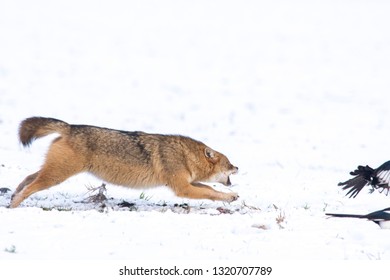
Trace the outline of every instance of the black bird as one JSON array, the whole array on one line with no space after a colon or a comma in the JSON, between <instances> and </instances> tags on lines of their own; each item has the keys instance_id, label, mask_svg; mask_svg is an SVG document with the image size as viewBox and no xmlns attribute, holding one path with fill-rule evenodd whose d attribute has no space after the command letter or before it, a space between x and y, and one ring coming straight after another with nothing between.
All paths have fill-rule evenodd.
<instances>
[{"instance_id":1,"label":"black bird","mask_svg":"<svg viewBox=\"0 0 390 280\"><path fill-rule=\"evenodd\" d=\"M364 186L371 186L371 194L375 189L379 189L381 193L385 190L387 191L386 195L388 195L390 190L390 161L388 161L379 166L378 168L374 169L367 165L365 166L358 166L358 168L350 173L350 175L356 176L351 179L344 182L341 182L337 185L343 186L342 190L349 190L346 195L346 196L350 195L350 198L355 198Z\"/></svg>"},{"instance_id":2,"label":"black bird","mask_svg":"<svg viewBox=\"0 0 390 280\"><path fill-rule=\"evenodd\" d=\"M377 224L383 229L390 229L390 207L382 210L376 211L365 215L347 214L342 214L326 213L326 215L334 217L349 218L361 218L366 219L372 221Z\"/></svg>"}]
</instances>

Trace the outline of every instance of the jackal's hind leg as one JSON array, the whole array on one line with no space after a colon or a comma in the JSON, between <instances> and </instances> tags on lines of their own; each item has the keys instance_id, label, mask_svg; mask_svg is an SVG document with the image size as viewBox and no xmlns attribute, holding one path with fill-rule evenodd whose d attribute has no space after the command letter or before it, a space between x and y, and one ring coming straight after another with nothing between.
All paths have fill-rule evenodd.
<instances>
[{"instance_id":1,"label":"jackal's hind leg","mask_svg":"<svg viewBox=\"0 0 390 280\"><path fill-rule=\"evenodd\" d=\"M45 162L41 170L28 176L20 183L11 199L10 208L15 208L25 199L34 193L44 190L61 183L70 177L84 171L85 162L83 157L76 153L63 138L58 138L50 147L46 157Z\"/></svg>"},{"instance_id":2,"label":"jackal's hind leg","mask_svg":"<svg viewBox=\"0 0 390 280\"><path fill-rule=\"evenodd\" d=\"M31 195L39 191L47 189L64 181L68 178L74 175L79 172L64 172L60 173L55 169L47 169L43 168L42 170L27 177L19 186L11 198L10 208L14 208L18 206L22 201Z\"/></svg>"},{"instance_id":3,"label":"jackal's hind leg","mask_svg":"<svg viewBox=\"0 0 390 280\"><path fill-rule=\"evenodd\" d=\"M18 193L22 190L24 189L24 187L28 185L35 180L39 173L39 171L28 176L19 184L14 193L13 196Z\"/></svg>"}]
</instances>

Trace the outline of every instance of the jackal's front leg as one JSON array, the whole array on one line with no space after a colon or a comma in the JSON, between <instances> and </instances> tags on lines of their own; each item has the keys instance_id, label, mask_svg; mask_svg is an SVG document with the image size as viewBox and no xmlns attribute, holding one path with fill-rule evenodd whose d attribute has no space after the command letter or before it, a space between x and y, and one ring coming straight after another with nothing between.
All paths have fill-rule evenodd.
<instances>
[{"instance_id":1,"label":"jackal's front leg","mask_svg":"<svg viewBox=\"0 0 390 280\"><path fill-rule=\"evenodd\" d=\"M171 186L177 196L182 197L194 199L205 199L223 201L230 202L234 201L238 199L238 194L233 192L226 193L215 190L209 186L198 183L194 185L189 183L184 184L176 185Z\"/></svg>"}]
</instances>

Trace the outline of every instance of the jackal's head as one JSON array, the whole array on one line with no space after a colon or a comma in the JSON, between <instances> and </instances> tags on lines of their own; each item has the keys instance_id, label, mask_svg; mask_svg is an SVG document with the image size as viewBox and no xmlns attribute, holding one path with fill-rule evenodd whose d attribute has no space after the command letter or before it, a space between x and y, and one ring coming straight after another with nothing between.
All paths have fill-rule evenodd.
<instances>
[{"instance_id":1,"label":"jackal's head","mask_svg":"<svg viewBox=\"0 0 390 280\"><path fill-rule=\"evenodd\" d=\"M211 173L207 179L208 182L217 182L222 184L230 187L231 183L229 175L238 173L238 167L232 165L226 156L216 151L215 151L208 147L205 147L204 153L206 158L213 166Z\"/></svg>"}]
</instances>

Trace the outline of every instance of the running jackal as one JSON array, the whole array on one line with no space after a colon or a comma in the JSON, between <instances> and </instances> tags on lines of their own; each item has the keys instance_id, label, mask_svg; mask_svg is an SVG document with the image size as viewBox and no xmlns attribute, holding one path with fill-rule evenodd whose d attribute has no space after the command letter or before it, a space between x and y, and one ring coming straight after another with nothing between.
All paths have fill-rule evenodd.
<instances>
[{"instance_id":1,"label":"running jackal","mask_svg":"<svg viewBox=\"0 0 390 280\"><path fill-rule=\"evenodd\" d=\"M231 185L229 175L237 173L238 168L232 165L226 156L210 148L201 142L184 136L151 134L137 131L131 132L86 125L71 125L63 121L51 118L33 117L23 121L20 126L19 135L21 143L25 146L29 145L36 139L56 132L60 136L51 142L44 164L40 170L26 177L19 185L12 196L10 206L12 208L17 207L21 202L32 194L59 184L72 176L82 172L89 172L109 183L135 188L145 188L165 185L171 188L177 196L195 199L203 199L218 200L230 202L238 199L238 194L231 192L226 193L217 191L201 182L218 182L227 186Z\"/></svg>"}]
</instances>

